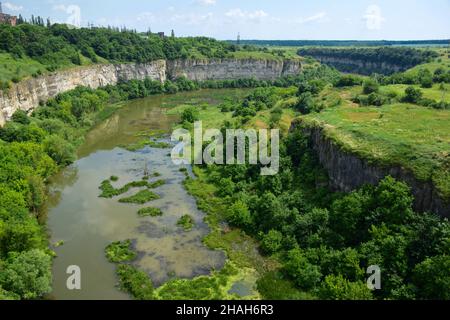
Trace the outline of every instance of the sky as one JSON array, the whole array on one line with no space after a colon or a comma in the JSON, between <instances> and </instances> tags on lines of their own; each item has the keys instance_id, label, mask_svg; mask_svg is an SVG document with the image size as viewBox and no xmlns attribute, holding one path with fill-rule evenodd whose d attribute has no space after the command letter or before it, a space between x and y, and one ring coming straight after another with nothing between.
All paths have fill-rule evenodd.
<instances>
[{"instance_id":1,"label":"sky","mask_svg":"<svg viewBox=\"0 0 450 320\"><path fill-rule=\"evenodd\" d=\"M123 0L3 0L3 12L30 17L32 14L50 18L52 22L70 23L79 26L86 26L90 23L99 26L124 26L146 32L150 27L153 32L162 31L169 33L173 28L177 36L206 36L221 39L236 39L239 32L242 39L313 40L329 39L334 40L405 40L450 39L450 0Z\"/></svg>"}]
</instances>

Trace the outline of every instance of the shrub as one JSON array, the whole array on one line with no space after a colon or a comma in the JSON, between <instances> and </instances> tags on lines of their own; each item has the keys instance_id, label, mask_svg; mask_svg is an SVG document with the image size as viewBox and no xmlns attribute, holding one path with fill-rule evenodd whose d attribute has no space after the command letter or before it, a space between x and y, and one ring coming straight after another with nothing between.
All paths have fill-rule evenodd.
<instances>
[{"instance_id":1,"label":"shrub","mask_svg":"<svg viewBox=\"0 0 450 320\"><path fill-rule=\"evenodd\" d=\"M274 230L270 230L267 234L263 235L261 243L261 247L264 252L268 254L272 254L275 253L281 249L282 245L283 236L281 232Z\"/></svg>"},{"instance_id":2,"label":"shrub","mask_svg":"<svg viewBox=\"0 0 450 320\"><path fill-rule=\"evenodd\" d=\"M368 95L372 93L377 93L379 90L379 85L376 81L372 79L367 79L369 80L365 80L363 84L363 93L367 95Z\"/></svg>"}]
</instances>

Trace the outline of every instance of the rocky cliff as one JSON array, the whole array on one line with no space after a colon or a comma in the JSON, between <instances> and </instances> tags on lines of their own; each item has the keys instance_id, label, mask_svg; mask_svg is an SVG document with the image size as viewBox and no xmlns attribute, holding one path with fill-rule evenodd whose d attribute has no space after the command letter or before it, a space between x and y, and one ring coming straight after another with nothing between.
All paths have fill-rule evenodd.
<instances>
[{"instance_id":1,"label":"rocky cliff","mask_svg":"<svg viewBox=\"0 0 450 320\"><path fill-rule=\"evenodd\" d=\"M85 86L93 88L97 88L103 86L116 84L120 81L125 81L133 79L141 79L150 78L155 80L166 81L166 63L163 59L146 64L139 64L97 65L55 72L51 74L25 80L19 83L11 85L11 88L5 91L0 91L0 125L3 125L5 121L9 119L16 110L32 111L41 102L55 96L60 93L71 90L79 86Z\"/></svg>"},{"instance_id":2,"label":"rocky cliff","mask_svg":"<svg viewBox=\"0 0 450 320\"><path fill-rule=\"evenodd\" d=\"M221 80L245 78L253 77L260 80L273 80L283 76L298 74L301 70L301 65L299 61L264 60L250 59L215 59L211 60L183 60L167 61L168 66L167 71L168 78L173 79L183 76L189 79L198 81L211 80Z\"/></svg>"},{"instance_id":3,"label":"rocky cliff","mask_svg":"<svg viewBox=\"0 0 450 320\"><path fill-rule=\"evenodd\" d=\"M332 66L341 71L346 72L353 72L370 75L371 73L389 74L406 70L407 69L397 65L384 62L370 62L345 58L340 58L325 56L316 56L315 58L324 64Z\"/></svg>"},{"instance_id":4,"label":"rocky cliff","mask_svg":"<svg viewBox=\"0 0 450 320\"><path fill-rule=\"evenodd\" d=\"M4 124L16 110L23 110L28 112L34 109L39 103L66 91L71 90L79 86L85 86L96 88L107 85L114 85L121 81L126 81L134 79L141 80L147 78L164 82L167 78L174 79L183 75L192 80L220 80L246 78L252 77L263 80L272 80L281 76L298 74L301 70L301 63L296 61L255 60L220 59L222 60L186 60L170 61L160 60L145 64L121 64L115 65L111 64L83 67L56 72L51 74L25 80L12 86L6 91L0 91L0 125Z\"/></svg>"},{"instance_id":5,"label":"rocky cliff","mask_svg":"<svg viewBox=\"0 0 450 320\"><path fill-rule=\"evenodd\" d=\"M406 183L410 186L415 199L414 205L414 209L419 212L433 212L444 217L450 217L450 202L442 199L434 185L429 181L420 181L409 171L399 166L382 166L374 164L353 154L344 151L330 139L328 139L322 129L317 127L311 127L303 125L300 119L292 123L292 129L300 127L306 135L308 135L311 148L315 151L321 164L325 169L329 176L330 187L336 191L349 192L358 188L366 184L376 184L385 177L389 175L397 179Z\"/></svg>"}]
</instances>

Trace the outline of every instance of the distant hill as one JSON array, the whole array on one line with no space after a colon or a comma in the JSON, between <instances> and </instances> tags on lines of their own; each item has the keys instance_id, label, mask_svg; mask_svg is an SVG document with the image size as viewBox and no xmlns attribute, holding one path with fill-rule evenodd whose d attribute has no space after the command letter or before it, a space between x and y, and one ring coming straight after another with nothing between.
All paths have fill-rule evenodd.
<instances>
[{"instance_id":1,"label":"distant hill","mask_svg":"<svg viewBox=\"0 0 450 320\"><path fill-rule=\"evenodd\" d=\"M431 46L435 45L442 46L450 45L450 39L445 39L441 40L417 40L399 41L377 40L366 40L362 41L354 40L241 40L240 43L244 45L278 46L335 46L339 47L346 46L358 46L362 47L367 46ZM232 43L236 43L236 41L229 40L228 42Z\"/></svg>"}]
</instances>

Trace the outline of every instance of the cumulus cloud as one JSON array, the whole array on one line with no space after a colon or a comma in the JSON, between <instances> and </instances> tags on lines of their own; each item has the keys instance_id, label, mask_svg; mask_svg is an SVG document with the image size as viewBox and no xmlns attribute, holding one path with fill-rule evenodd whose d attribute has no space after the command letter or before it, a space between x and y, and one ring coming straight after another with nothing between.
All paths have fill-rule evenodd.
<instances>
[{"instance_id":1,"label":"cumulus cloud","mask_svg":"<svg viewBox=\"0 0 450 320\"><path fill-rule=\"evenodd\" d=\"M69 4L71 5L66 5L68 6L60 4L58 5L53 6L53 10L57 11L61 11L66 13L69 15L65 23L78 27L82 26L81 25L81 8L77 5Z\"/></svg>"},{"instance_id":2,"label":"cumulus cloud","mask_svg":"<svg viewBox=\"0 0 450 320\"><path fill-rule=\"evenodd\" d=\"M367 29L372 30L380 30L385 19L382 15L382 12L380 7L376 5L371 5L367 8L366 13L362 18L366 21L366 25Z\"/></svg>"},{"instance_id":3,"label":"cumulus cloud","mask_svg":"<svg viewBox=\"0 0 450 320\"><path fill-rule=\"evenodd\" d=\"M10 2L5 2L4 4L3 2L3 7L11 11L18 11L23 10L23 6L19 5L16 5Z\"/></svg>"},{"instance_id":4,"label":"cumulus cloud","mask_svg":"<svg viewBox=\"0 0 450 320\"><path fill-rule=\"evenodd\" d=\"M235 20L239 20L245 22L249 21L252 22L261 22L261 21L269 16L266 12L262 10L258 10L251 12L244 11L238 8L236 9L232 9L225 13L225 16L231 19Z\"/></svg>"}]
</instances>

